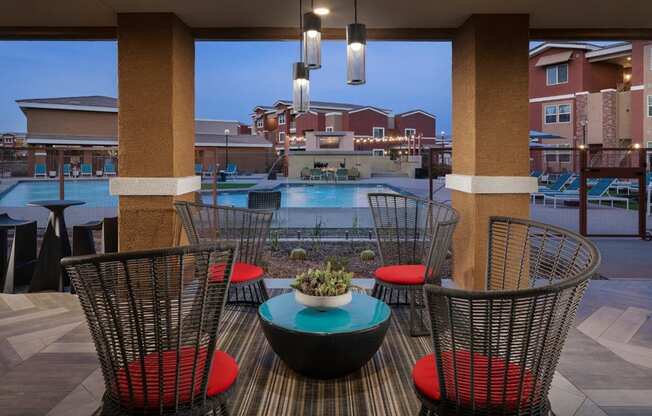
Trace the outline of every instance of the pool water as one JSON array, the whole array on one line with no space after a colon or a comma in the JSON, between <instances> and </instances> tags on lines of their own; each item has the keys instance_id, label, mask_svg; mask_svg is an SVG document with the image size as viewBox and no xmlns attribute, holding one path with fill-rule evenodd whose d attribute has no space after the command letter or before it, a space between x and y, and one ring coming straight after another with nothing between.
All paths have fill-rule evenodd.
<instances>
[{"instance_id":1,"label":"pool water","mask_svg":"<svg viewBox=\"0 0 652 416\"><path fill-rule=\"evenodd\" d=\"M395 189L386 185L364 184L291 184L278 186L273 189L281 191L282 199L281 206L291 208L361 208L368 207L367 194L373 192L400 193ZM0 196L0 206L9 207L25 207L28 202L36 200L58 199L59 183L55 181L22 181L17 184ZM118 198L109 194L109 185L107 180L65 180L65 198L86 201L85 207L117 207ZM223 191L218 193L218 204L240 207L247 207L247 191ZM211 193L203 193L204 202L211 203Z\"/></svg>"}]
</instances>

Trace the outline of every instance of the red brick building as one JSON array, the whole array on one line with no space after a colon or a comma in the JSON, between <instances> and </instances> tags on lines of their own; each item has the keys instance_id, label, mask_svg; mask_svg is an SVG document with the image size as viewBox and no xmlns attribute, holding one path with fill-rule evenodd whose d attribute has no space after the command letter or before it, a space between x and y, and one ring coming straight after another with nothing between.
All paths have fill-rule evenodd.
<instances>
[{"instance_id":1,"label":"red brick building","mask_svg":"<svg viewBox=\"0 0 652 416\"><path fill-rule=\"evenodd\" d=\"M252 134L262 135L279 149L284 148L287 140L290 149L297 150L303 148L303 138L306 131L326 132L331 131L350 131L354 133L356 150L369 150L378 149L386 150L407 147L407 139L413 137L412 146L418 141L425 147L435 144L436 128L436 117L428 112L417 109L395 115L391 110L370 106L340 103L313 101L309 112L297 115L292 112L292 105L290 101L279 100L272 106L256 106L252 115Z\"/></svg>"},{"instance_id":2,"label":"red brick building","mask_svg":"<svg viewBox=\"0 0 652 416\"><path fill-rule=\"evenodd\" d=\"M558 136L565 139L557 145L574 146L581 144L596 146L615 147L638 145L652 147L652 41L634 41L601 46L585 43L543 43L530 51L529 70L529 89L530 129Z\"/></svg>"}]
</instances>

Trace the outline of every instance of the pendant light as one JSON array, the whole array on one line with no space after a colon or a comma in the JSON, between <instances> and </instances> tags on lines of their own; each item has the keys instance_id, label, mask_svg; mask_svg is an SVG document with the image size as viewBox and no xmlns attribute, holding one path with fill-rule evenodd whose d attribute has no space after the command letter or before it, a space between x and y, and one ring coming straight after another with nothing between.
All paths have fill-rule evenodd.
<instances>
[{"instance_id":1,"label":"pendant light","mask_svg":"<svg viewBox=\"0 0 652 416\"><path fill-rule=\"evenodd\" d=\"M314 11L314 0L311 2L311 11L303 15L303 47L304 61L309 70L321 68L321 18Z\"/></svg>"},{"instance_id":2,"label":"pendant light","mask_svg":"<svg viewBox=\"0 0 652 416\"><path fill-rule=\"evenodd\" d=\"M304 113L308 111L310 107L309 94L309 70L303 60L303 44L301 35L303 31L302 24L302 0L299 0L299 21L300 29L299 44L300 57L299 61L293 64L293 111L296 113Z\"/></svg>"},{"instance_id":3,"label":"pendant light","mask_svg":"<svg viewBox=\"0 0 652 416\"><path fill-rule=\"evenodd\" d=\"M347 83L353 85L359 85L366 83L365 64L366 38L366 25L358 23L357 14L357 0L354 0L354 23L348 25L346 33L347 37Z\"/></svg>"}]
</instances>

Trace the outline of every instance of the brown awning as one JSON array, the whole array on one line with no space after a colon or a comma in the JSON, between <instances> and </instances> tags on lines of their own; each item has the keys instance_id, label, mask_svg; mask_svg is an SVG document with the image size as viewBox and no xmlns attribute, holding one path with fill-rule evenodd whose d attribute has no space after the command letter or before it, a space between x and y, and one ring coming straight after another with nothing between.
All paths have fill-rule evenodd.
<instances>
[{"instance_id":1,"label":"brown awning","mask_svg":"<svg viewBox=\"0 0 652 416\"><path fill-rule=\"evenodd\" d=\"M560 53L544 56L539 59L535 66L538 67L561 63L569 61L572 55L573 51L565 51Z\"/></svg>"}]
</instances>

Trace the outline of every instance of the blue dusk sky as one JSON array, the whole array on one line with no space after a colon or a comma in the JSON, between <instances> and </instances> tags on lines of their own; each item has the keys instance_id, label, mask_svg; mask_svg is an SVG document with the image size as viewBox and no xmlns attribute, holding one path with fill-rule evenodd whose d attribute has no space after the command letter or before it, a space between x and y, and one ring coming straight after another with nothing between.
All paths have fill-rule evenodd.
<instances>
[{"instance_id":1,"label":"blue dusk sky","mask_svg":"<svg viewBox=\"0 0 652 416\"><path fill-rule=\"evenodd\" d=\"M348 86L345 81L345 43L341 41L326 41L322 47L322 68L311 73L311 96L312 100L344 102L377 106L391 109L397 113L418 108L437 115L437 130L450 132L451 118L451 44L447 42L369 42L367 58L367 84L359 86ZM15 99L89 95L117 96L117 46L115 42L0 42L0 131L26 131L25 118L15 103ZM298 58L298 42L198 42L196 46L196 118L233 119L251 123L250 114L255 105L271 105L276 99L291 99L291 64Z\"/></svg>"}]
</instances>

